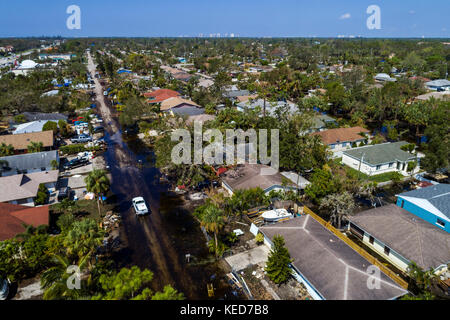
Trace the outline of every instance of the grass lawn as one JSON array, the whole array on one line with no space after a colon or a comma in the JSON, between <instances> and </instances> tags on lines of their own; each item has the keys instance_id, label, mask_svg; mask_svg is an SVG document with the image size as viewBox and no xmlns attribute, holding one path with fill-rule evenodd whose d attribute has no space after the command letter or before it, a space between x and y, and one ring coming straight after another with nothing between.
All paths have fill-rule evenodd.
<instances>
[{"instance_id":1,"label":"grass lawn","mask_svg":"<svg viewBox=\"0 0 450 320\"><path fill-rule=\"evenodd\" d=\"M56 220L61 214L66 213L72 213L75 217L80 218L91 218L101 222L101 219L107 212L112 211L115 206L114 202L107 201L100 205L100 216L99 214L97 202L96 200L87 200L83 199L83 200L74 201L74 205L70 206L66 208L62 208L60 203L50 206L51 216Z\"/></svg>"},{"instance_id":2,"label":"grass lawn","mask_svg":"<svg viewBox=\"0 0 450 320\"><path fill-rule=\"evenodd\" d=\"M345 169L348 176L351 177L359 179L367 180L378 183L383 182L394 180L399 178L403 178L404 177L400 174L396 172L389 172L376 175L369 176L352 168L345 166Z\"/></svg>"}]
</instances>

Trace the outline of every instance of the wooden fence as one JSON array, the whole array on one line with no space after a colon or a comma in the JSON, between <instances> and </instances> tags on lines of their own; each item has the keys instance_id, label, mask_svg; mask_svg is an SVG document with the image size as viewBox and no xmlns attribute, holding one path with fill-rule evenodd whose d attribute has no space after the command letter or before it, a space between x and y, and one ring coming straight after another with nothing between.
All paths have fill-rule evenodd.
<instances>
[{"instance_id":1,"label":"wooden fence","mask_svg":"<svg viewBox=\"0 0 450 320\"><path fill-rule=\"evenodd\" d=\"M383 272L398 284L405 289L409 288L408 287L408 283L398 275L388 268L374 257L342 233L337 229L331 225L331 223L324 220L316 214L310 209L306 206L304 206L304 213L308 214L343 241L359 254L371 263L371 264L376 266Z\"/></svg>"}]
</instances>

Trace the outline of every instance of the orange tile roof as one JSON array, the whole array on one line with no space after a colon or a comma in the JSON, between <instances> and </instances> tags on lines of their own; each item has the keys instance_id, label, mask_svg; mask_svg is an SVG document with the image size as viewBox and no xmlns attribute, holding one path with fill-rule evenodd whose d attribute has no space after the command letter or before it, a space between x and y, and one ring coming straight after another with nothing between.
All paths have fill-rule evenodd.
<instances>
[{"instance_id":1,"label":"orange tile roof","mask_svg":"<svg viewBox=\"0 0 450 320\"><path fill-rule=\"evenodd\" d=\"M358 133L364 132L365 133L370 133L370 131L361 127L354 127L350 128L343 128L331 129L319 132L312 133L312 135L316 135L321 137L324 144L328 145L337 143L342 142L354 142L365 138Z\"/></svg>"},{"instance_id":2,"label":"orange tile roof","mask_svg":"<svg viewBox=\"0 0 450 320\"><path fill-rule=\"evenodd\" d=\"M181 95L177 92L173 90L167 89L158 89L158 90L151 92L142 94L145 95L143 96L149 99L148 102L151 103L158 103L173 97L177 97Z\"/></svg>"},{"instance_id":3,"label":"orange tile roof","mask_svg":"<svg viewBox=\"0 0 450 320\"><path fill-rule=\"evenodd\" d=\"M48 225L49 221L49 206L31 207L6 203L0 203L0 241L13 238L16 235L25 231L23 224L30 225L37 227L41 225Z\"/></svg>"}]
</instances>

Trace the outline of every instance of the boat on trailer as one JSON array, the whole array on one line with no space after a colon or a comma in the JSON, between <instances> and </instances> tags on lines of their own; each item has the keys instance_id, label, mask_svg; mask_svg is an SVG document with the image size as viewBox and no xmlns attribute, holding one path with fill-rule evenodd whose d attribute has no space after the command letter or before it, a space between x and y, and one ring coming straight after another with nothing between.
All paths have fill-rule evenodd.
<instances>
[{"instance_id":1,"label":"boat on trailer","mask_svg":"<svg viewBox=\"0 0 450 320\"><path fill-rule=\"evenodd\" d=\"M277 221L283 219L292 218L293 216L292 214L285 209L275 209L273 210L266 211L260 216L265 219L264 220L268 222L272 222Z\"/></svg>"}]
</instances>

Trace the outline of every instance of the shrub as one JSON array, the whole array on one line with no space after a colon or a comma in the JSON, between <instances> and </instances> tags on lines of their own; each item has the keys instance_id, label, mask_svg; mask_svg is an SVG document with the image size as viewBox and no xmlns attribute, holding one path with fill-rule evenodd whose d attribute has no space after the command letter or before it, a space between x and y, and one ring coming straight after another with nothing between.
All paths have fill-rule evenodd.
<instances>
[{"instance_id":1,"label":"shrub","mask_svg":"<svg viewBox=\"0 0 450 320\"><path fill-rule=\"evenodd\" d=\"M255 238L256 242L256 243L260 244L264 243L264 237L262 233L258 233Z\"/></svg>"}]
</instances>

